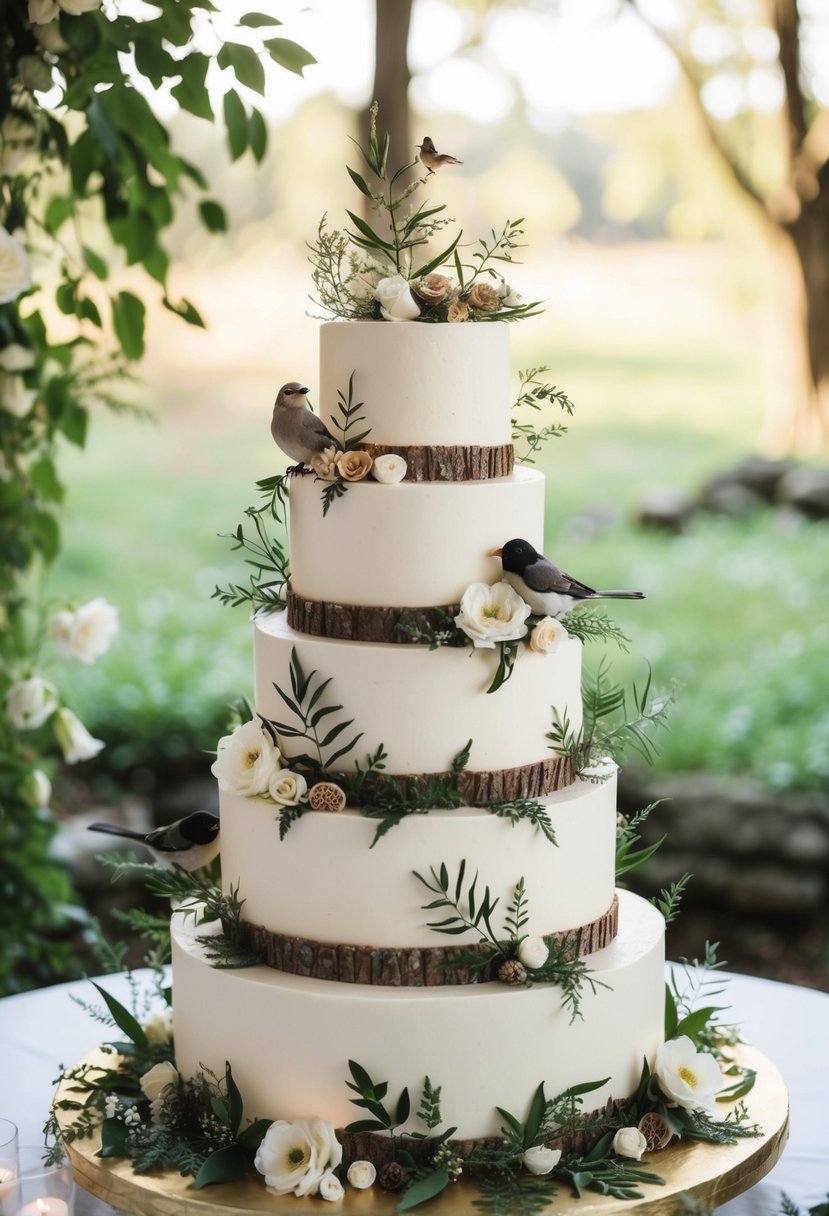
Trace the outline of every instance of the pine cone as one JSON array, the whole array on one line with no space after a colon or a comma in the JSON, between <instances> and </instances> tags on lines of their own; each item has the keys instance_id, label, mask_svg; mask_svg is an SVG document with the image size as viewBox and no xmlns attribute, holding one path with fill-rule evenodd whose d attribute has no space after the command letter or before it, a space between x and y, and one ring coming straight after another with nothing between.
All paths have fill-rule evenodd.
<instances>
[{"instance_id":1,"label":"pine cone","mask_svg":"<svg viewBox=\"0 0 829 1216\"><path fill-rule=\"evenodd\" d=\"M381 1189L390 1192L399 1192L405 1184L406 1178L406 1171L397 1161L389 1161L380 1168L377 1177L378 1184Z\"/></svg>"},{"instance_id":2,"label":"pine cone","mask_svg":"<svg viewBox=\"0 0 829 1216\"><path fill-rule=\"evenodd\" d=\"M507 959L500 966L498 970L498 979L504 983L514 985L522 985L526 983L527 977L526 969L520 961L516 959Z\"/></svg>"}]
</instances>

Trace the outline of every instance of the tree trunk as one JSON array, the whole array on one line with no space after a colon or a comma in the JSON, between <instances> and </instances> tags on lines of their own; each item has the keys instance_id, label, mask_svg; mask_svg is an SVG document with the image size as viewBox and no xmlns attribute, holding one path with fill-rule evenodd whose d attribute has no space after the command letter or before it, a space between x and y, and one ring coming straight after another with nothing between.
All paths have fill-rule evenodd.
<instances>
[{"instance_id":1,"label":"tree trunk","mask_svg":"<svg viewBox=\"0 0 829 1216\"><path fill-rule=\"evenodd\" d=\"M801 271L806 306L805 331L812 394L811 423L810 433L804 436L808 446L825 448L829 443L829 165L824 165L818 177L819 192L802 206L799 216L787 227Z\"/></svg>"},{"instance_id":2,"label":"tree trunk","mask_svg":"<svg viewBox=\"0 0 829 1216\"><path fill-rule=\"evenodd\" d=\"M410 133L408 91L411 75L408 64L407 51L413 0L376 0L375 69L373 100L379 103L378 134L388 132L390 136L389 165L393 170L408 163L414 158L416 150ZM365 110L362 121L363 130L367 129L369 113Z\"/></svg>"}]
</instances>

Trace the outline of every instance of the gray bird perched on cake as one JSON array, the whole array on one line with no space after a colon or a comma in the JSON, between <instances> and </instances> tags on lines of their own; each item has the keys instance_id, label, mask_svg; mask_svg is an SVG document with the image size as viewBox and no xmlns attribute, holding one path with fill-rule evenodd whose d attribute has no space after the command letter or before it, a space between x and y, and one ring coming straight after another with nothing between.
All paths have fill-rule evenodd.
<instances>
[{"instance_id":1,"label":"gray bird perched on cake","mask_svg":"<svg viewBox=\"0 0 829 1216\"><path fill-rule=\"evenodd\" d=\"M298 463L287 472L298 472L306 465L313 467L314 460L322 455L328 449L336 450L336 443L322 421L310 408L307 401L308 388L297 382L289 382L280 389L275 402L271 426L271 432L274 440L281 450Z\"/></svg>"},{"instance_id":2,"label":"gray bird perched on cake","mask_svg":"<svg viewBox=\"0 0 829 1216\"><path fill-rule=\"evenodd\" d=\"M419 158L430 174L439 168L447 164L463 164L463 162L448 154L438 153L431 138L427 136L419 146Z\"/></svg>"},{"instance_id":3,"label":"gray bird perched on cake","mask_svg":"<svg viewBox=\"0 0 829 1216\"><path fill-rule=\"evenodd\" d=\"M107 823L96 823L89 825L89 829L139 842L150 850L156 862L165 867L179 866L189 873L208 864L218 855L220 847L219 832L219 817L211 812L200 810L170 824L146 833Z\"/></svg>"},{"instance_id":4,"label":"gray bird perched on cake","mask_svg":"<svg viewBox=\"0 0 829 1216\"><path fill-rule=\"evenodd\" d=\"M576 605L594 598L644 599L644 592L628 590L596 590L573 578L536 551L530 543L522 539L512 539L497 549L491 550L488 555L501 557L504 578L530 607L534 614L560 618Z\"/></svg>"}]
</instances>

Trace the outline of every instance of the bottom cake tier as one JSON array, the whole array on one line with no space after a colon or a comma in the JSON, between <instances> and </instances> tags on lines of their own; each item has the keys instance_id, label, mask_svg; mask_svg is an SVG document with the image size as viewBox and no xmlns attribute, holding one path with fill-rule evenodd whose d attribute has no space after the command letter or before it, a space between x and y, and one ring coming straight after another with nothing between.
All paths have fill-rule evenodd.
<instances>
[{"instance_id":1,"label":"bottom cake tier","mask_svg":"<svg viewBox=\"0 0 829 1216\"><path fill-rule=\"evenodd\" d=\"M588 1096L592 1109L612 1098L626 1098L636 1089L644 1057L651 1062L664 1036L664 919L650 904L629 892L619 891L619 933L611 944L586 959L595 990L585 983L579 1017L561 1004L561 990L552 984L513 987L496 982L444 988L380 988L290 975L261 966L232 971L211 966L198 939L212 933L211 927L194 925L192 917L173 917L173 1000L177 1067L186 1078L208 1069L221 1075L228 1061L244 1100L246 1118L293 1119L317 1115L341 1128L361 1116L350 1100L348 1060L356 1061L377 1081L388 1081L392 1101L407 1086L416 1098L425 1077L442 1089L443 1124L456 1126L462 1139L497 1135L502 1121L495 1108L501 1106L522 1117L540 1081L550 1097L571 1086L607 1078L605 1085Z\"/></svg>"}]
</instances>

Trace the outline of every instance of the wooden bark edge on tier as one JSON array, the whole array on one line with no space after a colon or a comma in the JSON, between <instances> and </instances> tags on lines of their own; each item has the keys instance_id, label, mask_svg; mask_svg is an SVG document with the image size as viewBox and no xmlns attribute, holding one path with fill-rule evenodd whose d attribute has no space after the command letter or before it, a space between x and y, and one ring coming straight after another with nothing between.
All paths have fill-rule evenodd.
<instances>
[{"instance_id":1,"label":"wooden bark edge on tier","mask_svg":"<svg viewBox=\"0 0 829 1216\"><path fill-rule=\"evenodd\" d=\"M299 595L288 585L286 590L287 622L292 629L310 636L373 643L413 644L411 632L431 637L436 633L453 627L453 620L459 609L458 604L429 607L385 607L335 603L308 599Z\"/></svg>"},{"instance_id":2,"label":"wooden bark edge on tier","mask_svg":"<svg viewBox=\"0 0 829 1216\"><path fill-rule=\"evenodd\" d=\"M445 965L457 951L457 946L413 947L390 948L329 943L276 933L261 926L248 925L252 947L263 954L262 962L273 969L299 976L336 982L395 987L435 987L487 982L497 979L497 969L502 960L498 957L474 977L467 968L454 968ZM615 894L609 909L593 921L575 928L544 935L547 945L565 945L567 960L584 957L610 944L618 930L618 898ZM472 946L472 950L483 954L488 948Z\"/></svg>"},{"instance_id":3,"label":"wooden bark edge on tier","mask_svg":"<svg viewBox=\"0 0 829 1216\"><path fill-rule=\"evenodd\" d=\"M512 443L496 445L388 445L365 442L358 445L374 459L387 455L398 455L406 461L407 469L404 480L408 482L468 482L508 476L514 469L514 449Z\"/></svg>"}]
</instances>

